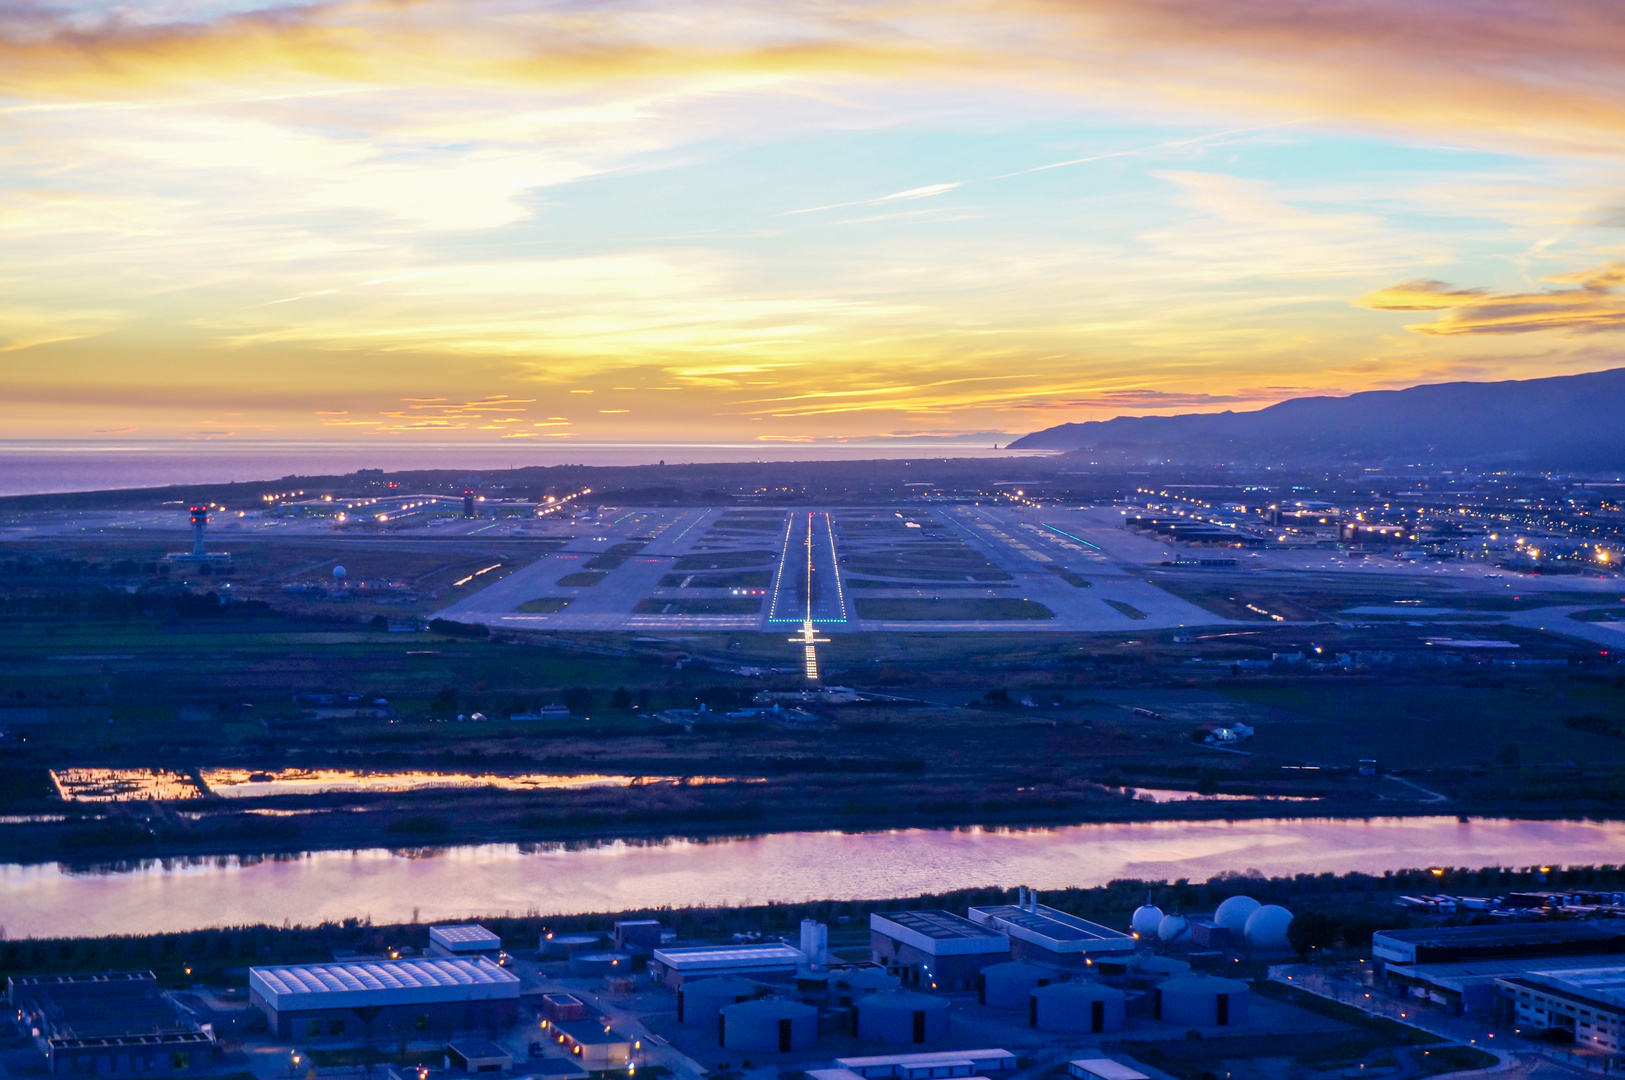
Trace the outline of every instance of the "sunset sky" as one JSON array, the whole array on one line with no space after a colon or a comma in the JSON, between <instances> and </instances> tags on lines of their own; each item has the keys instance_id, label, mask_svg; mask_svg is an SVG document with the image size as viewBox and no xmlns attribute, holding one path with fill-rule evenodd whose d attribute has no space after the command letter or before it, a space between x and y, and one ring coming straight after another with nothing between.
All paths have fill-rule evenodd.
<instances>
[{"instance_id":1,"label":"sunset sky","mask_svg":"<svg viewBox=\"0 0 1625 1080\"><path fill-rule=\"evenodd\" d=\"M154 0L133 4L0 0L0 412L8 438L791 440L927 435L976 439L1127 413L1253 408L1284 398L1457 379L1524 378L1625 366L1625 7L1616 0L996 0L585 2L390 0L283 5L231 0Z\"/></svg>"}]
</instances>

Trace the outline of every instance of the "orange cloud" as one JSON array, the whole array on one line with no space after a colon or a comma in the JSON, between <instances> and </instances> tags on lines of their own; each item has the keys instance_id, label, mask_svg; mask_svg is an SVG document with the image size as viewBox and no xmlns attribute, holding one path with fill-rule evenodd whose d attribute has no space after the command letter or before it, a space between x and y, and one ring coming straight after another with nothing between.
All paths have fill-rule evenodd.
<instances>
[{"instance_id":1,"label":"orange cloud","mask_svg":"<svg viewBox=\"0 0 1625 1080\"><path fill-rule=\"evenodd\" d=\"M1434 322L1412 325L1407 328L1427 336L1498 335L1551 331L1586 333L1625 330L1625 296L1616 295L1614 288L1625 283L1625 262L1617 262L1598 268L1555 276L1545 279L1579 287L1528 293L1494 293L1479 289L1456 289L1435 280L1412 281L1370 293L1355 302L1361 306L1382 311L1424 311L1441 313Z\"/></svg>"},{"instance_id":2,"label":"orange cloud","mask_svg":"<svg viewBox=\"0 0 1625 1080\"><path fill-rule=\"evenodd\" d=\"M1614 0L1557 0L1525 5L1356 0L1284 5L1277 0L851 0L814 5L731 0L674 8L641 0L611 8L540 3L520 8L493 0L340 0L185 23L137 24L114 18L95 25L15 0L0 4L0 95L50 101L140 93L270 94L456 85L588 85L627 79L675 78L709 84L731 79L926 77L957 85L1008 86L1154 108L1230 112L1436 134L1451 140L1557 147L1590 155L1625 146L1625 85L1617 76L1625 28Z\"/></svg>"}]
</instances>

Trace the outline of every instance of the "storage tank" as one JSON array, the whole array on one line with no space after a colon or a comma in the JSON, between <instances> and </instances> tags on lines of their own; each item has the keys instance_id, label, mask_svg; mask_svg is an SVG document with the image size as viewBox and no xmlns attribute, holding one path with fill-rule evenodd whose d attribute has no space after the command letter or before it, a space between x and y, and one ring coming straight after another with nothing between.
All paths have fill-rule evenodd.
<instances>
[{"instance_id":1,"label":"storage tank","mask_svg":"<svg viewBox=\"0 0 1625 1080\"><path fill-rule=\"evenodd\" d=\"M1159 940L1165 943L1176 943L1188 940L1190 933L1189 921L1183 915L1171 914L1166 916L1159 922L1156 933Z\"/></svg>"},{"instance_id":2,"label":"storage tank","mask_svg":"<svg viewBox=\"0 0 1625 1080\"><path fill-rule=\"evenodd\" d=\"M572 954L569 961L569 969L572 975L583 976L632 975L632 954L625 952L610 952L577 952Z\"/></svg>"},{"instance_id":3,"label":"storage tank","mask_svg":"<svg viewBox=\"0 0 1625 1080\"><path fill-rule=\"evenodd\" d=\"M1166 980L1151 991L1153 1017L1171 1024L1192 1027L1228 1026L1244 1022L1248 1016L1249 988L1245 982L1220 977L1195 975Z\"/></svg>"},{"instance_id":4,"label":"storage tank","mask_svg":"<svg viewBox=\"0 0 1625 1080\"><path fill-rule=\"evenodd\" d=\"M1291 947L1286 933L1293 917L1290 911L1278 905L1266 905L1251 914L1245 923L1245 935L1248 946L1255 950L1269 952L1287 951Z\"/></svg>"},{"instance_id":5,"label":"storage tank","mask_svg":"<svg viewBox=\"0 0 1625 1080\"><path fill-rule=\"evenodd\" d=\"M1029 1025L1042 1031L1103 1033L1121 1030L1125 1022L1126 996L1121 990L1096 982L1068 982L1052 984L1034 989L1029 996Z\"/></svg>"},{"instance_id":6,"label":"storage tank","mask_svg":"<svg viewBox=\"0 0 1625 1080\"><path fill-rule=\"evenodd\" d=\"M722 976L686 982L677 992L677 1018L680 1023L703 1026L714 1023L718 1013L723 1007L761 996L765 989L758 984L737 978Z\"/></svg>"},{"instance_id":7,"label":"storage tank","mask_svg":"<svg viewBox=\"0 0 1625 1080\"><path fill-rule=\"evenodd\" d=\"M1141 954L1134 957L1129 963L1127 973L1131 986L1137 988L1153 986L1169 978L1190 974L1191 965L1187 962L1169 957Z\"/></svg>"},{"instance_id":8,"label":"storage tank","mask_svg":"<svg viewBox=\"0 0 1625 1080\"><path fill-rule=\"evenodd\" d=\"M602 934L588 933L556 934L548 933L541 936L539 944L539 951L545 959L565 959L578 952L586 951L590 952L600 950L603 944Z\"/></svg>"},{"instance_id":9,"label":"storage tank","mask_svg":"<svg viewBox=\"0 0 1625 1080\"><path fill-rule=\"evenodd\" d=\"M859 968L855 970L837 972L829 977L829 995L836 1005L844 1007L852 1005L855 1001L870 994L896 991L900 985L899 979L880 968Z\"/></svg>"},{"instance_id":10,"label":"storage tank","mask_svg":"<svg viewBox=\"0 0 1625 1080\"><path fill-rule=\"evenodd\" d=\"M858 1000L855 1006L857 1017L857 1034L863 1040L892 1044L920 1044L940 1041L948 1038L950 1002L946 999L908 991L873 994Z\"/></svg>"},{"instance_id":11,"label":"storage tank","mask_svg":"<svg viewBox=\"0 0 1625 1080\"><path fill-rule=\"evenodd\" d=\"M1236 942L1244 939L1246 923L1249 917L1261 907L1260 903L1251 897L1243 894L1226 898L1216 909L1213 920L1227 931Z\"/></svg>"},{"instance_id":12,"label":"storage tank","mask_svg":"<svg viewBox=\"0 0 1625 1080\"><path fill-rule=\"evenodd\" d=\"M1020 1009L1027 1006L1031 992L1036 988L1071 978L1060 974L1055 969L1023 961L1011 961L983 967L978 974L978 998L980 1003L997 1008Z\"/></svg>"},{"instance_id":13,"label":"storage tank","mask_svg":"<svg viewBox=\"0 0 1625 1080\"><path fill-rule=\"evenodd\" d=\"M1145 904L1136 909L1131 918L1131 930L1140 937L1148 937L1155 934L1164 916L1160 908L1150 904Z\"/></svg>"},{"instance_id":14,"label":"storage tank","mask_svg":"<svg viewBox=\"0 0 1625 1080\"><path fill-rule=\"evenodd\" d=\"M723 1006L719 1012L717 1021L718 1045L726 1049L749 1052L788 1052L810 1049L816 1041L818 1032L818 1013L816 1008L800 1002L772 998L751 1000Z\"/></svg>"}]
</instances>

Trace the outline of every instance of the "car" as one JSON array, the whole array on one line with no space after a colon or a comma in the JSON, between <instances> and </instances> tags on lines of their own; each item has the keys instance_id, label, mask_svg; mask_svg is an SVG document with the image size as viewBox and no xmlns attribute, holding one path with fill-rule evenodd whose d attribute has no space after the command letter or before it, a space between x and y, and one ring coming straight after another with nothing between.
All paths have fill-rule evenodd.
<instances>
[{"instance_id":1,"label":"car","mask_svg":"<svg viewBox=\"0 0 1625 1080\"><path fill-rule=\"evenodd\" d=\"M545 1051L544 1044L538 1041L534 1041L529 1044L528 1051L530 1056L534 1058L539 1058L544 1056Z\"/></svg>"}]
</instances>

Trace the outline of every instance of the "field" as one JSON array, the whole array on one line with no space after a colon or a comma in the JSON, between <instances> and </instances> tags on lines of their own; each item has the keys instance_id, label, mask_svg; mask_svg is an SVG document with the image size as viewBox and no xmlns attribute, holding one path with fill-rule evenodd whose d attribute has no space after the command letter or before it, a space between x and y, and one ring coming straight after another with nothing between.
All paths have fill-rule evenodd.
<instances>
[{"instance_id":1,"label":"field","mask_svg":"<svg viewBox=\"0 0 1625 1080\"><path fill-rule=\"evenodd\" d=\"M1114 553L1135 543L1101 515L1069 510L1064 529L1002 506L967 504L802 511L705 507L623 509L548 535L525 535L497 521L460 521L467 534L231 536L229 567L161 563L173 542L125 533L6 542L0 558L0 799L12 815L65 813L70 819L0 829L0 846L17 853L176 853L769 828L1026 823L1280 813L1266 795L1310 799L1316 814L1447 812L1611 813L1625 804L1625 692L1592 648L1506 621L1531 611L1527 598L1368 575L1167 572ZM211 768L270 773L291 769L471 776L613 776L604 786L274 794L266 804L194 797L184 819L143 801L153 790L200 790L189 778ZM823 678L882 696L856 705L808 704L824 721L798 730L765 721L714 722L689 735L655 716L703 704L718 716L806 683L790 633L808 610L802 544L809 522ZM62 804L49 773L103 778L120 802ZM1240 723L1256 730L1244 747L1202 746L1207 730ZM1225 801L1144 803L1126 788L1225 795ZM1411 782L1354 775L1366 757ZM568 707L569 718L509 721L548 705ZM1362 659L1339 668L1318 667L1339 654ZM1599 635L1613 628L1566 619Z\"/></svg>"},{"instance_id":2,"label":"field","mask_svg":"<svg viewBox=\"0 0 1625 1080\"><path fill-rule=\"evenodd\" d=\"M858 614L865 619L918 621L959 620L987 621L998 620L1037 620L1054 618L1054 612L1035 601L1012 598L922 599L862 597L855 602Z\"/></svg>"}]
</instances>

